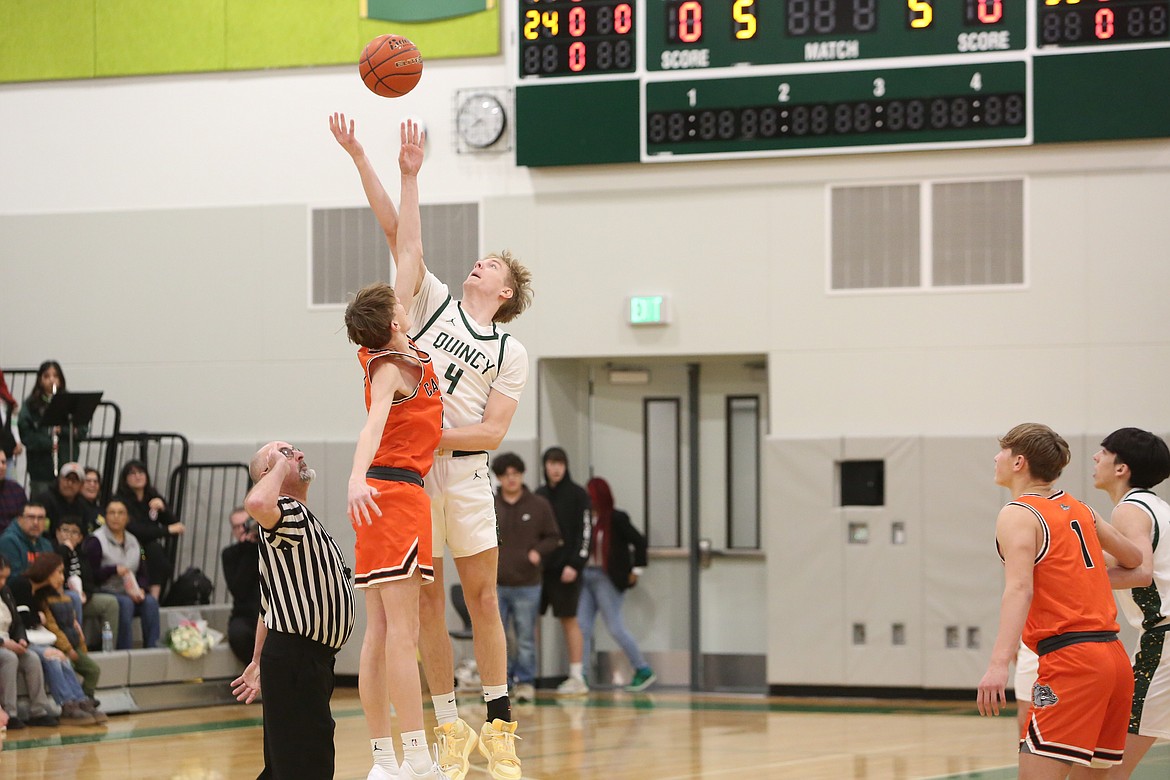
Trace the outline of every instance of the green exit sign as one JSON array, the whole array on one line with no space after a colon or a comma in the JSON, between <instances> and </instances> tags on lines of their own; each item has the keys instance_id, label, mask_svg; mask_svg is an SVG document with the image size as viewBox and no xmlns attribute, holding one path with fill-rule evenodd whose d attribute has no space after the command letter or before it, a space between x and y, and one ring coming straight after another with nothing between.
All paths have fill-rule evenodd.
<instances>
[{"instance_id":1,"label":"green exit sign","mask_svg":"<svg viewBox=\"0 0 1170 780\"><path fill-rule=\"evenodd\" d=\"M650 325L665 324L669 322L668 299L660 294L651 296L631 296L629 300L629 323L633 325Z\"/></svg>"}]
</instances>

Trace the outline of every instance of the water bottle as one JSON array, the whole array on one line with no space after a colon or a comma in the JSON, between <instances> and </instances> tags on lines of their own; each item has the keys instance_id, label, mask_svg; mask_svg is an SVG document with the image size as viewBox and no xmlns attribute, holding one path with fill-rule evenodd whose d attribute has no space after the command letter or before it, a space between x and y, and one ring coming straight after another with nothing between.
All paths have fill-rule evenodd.
<instances>
[{"instance_id":1,"label":"water bottle","mask_svg":"<svg viewBox=\"0 0 1170 780\"><path fill-rule=\"evenodd\" d=\"M114 639L112 629L109 621L104 621L103 624L101 634L101 648L104 653L112 652L114 649Z\"/></svg>"}]
</instances>

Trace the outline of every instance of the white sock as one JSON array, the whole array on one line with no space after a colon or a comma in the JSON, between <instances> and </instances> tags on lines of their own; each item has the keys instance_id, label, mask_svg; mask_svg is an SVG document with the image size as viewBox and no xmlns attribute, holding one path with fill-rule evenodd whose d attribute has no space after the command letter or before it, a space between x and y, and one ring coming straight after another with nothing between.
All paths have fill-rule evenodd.
<instances>
[{"instance_id":1,"label":"white sock","mask_svg":"<svg viewBox=\"0 0 1170 780\"><path fill-rule=\"evenodd\" d=\"M424 730L415 731L402 733L403 759L403 764L408 765L417 774L422 774L431 768L432 763Z\"/></svg>"},{"instance_id":2,"label":"white sock","mask_svg":"<svg viewBox=\"0 0 1170 780\"><path fill-rule=\"evenodd\" d=\"M381 766L393 773L397 773L398 765L393 747L393 740L391 736L388 736L370 740L371 748L375 765Z\"/></svg>"},{"instance_id":3,"label":"white sock","mask_svg":"<svg viewBox=\"0 0 1170 780\"><path fill-rule=\"evenodd\" d=\"M437 723L441 725L452 723L459 718L455 694L451 692L431 697L433 703Z\"/></svg>"},{"instance_id":4,"label":"white sock","mask_svg":"<svg viewBox=\"0 0 1170 780\"><path fill-rule=\"evenodd\" d=\"M508 688L507 683L503 685L493 686L483 686L484 701L488 702L508 696Z\"/></svg>"},{"instance_id":5,"label":"white sock","mask_svg":"<svg viewBox=\"0 0 1170 780\"><path fill-rule=\"evenodd\" d=\"M583 662L571 663L569 665L569 676L579 680L583 680Z\"/></svg>"}]
</instances>

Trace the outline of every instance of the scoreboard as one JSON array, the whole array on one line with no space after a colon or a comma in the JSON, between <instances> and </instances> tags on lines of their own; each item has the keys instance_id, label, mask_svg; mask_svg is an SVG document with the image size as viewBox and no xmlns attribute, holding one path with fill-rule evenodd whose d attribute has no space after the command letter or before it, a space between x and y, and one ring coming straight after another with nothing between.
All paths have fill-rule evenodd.
<instances>
[{"instance_id":1,"label":"scoreboard","mask_svg":"<svg viewBox=\"0 0 1170 780\"><path fill-rule=\"evenodd\" d=\"M518 13L511 36L515 42L517 162L530 166L629 162L645 162L1014 145L1062 141L1170 137L1170 0L515 0Z\"/></svg>"}]
</instances>

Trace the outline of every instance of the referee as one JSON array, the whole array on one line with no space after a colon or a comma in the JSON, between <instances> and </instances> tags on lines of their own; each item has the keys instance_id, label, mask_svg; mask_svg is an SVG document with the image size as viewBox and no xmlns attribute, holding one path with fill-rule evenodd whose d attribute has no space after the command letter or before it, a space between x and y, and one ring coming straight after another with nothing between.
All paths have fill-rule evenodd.
<instances>
[{"instance_id":1,"label":"referee","mask_svg":"<svg viewBox=\"0 0 1170 780\"><path fill-rule=\"evenodd\" d=\"M264 445L251 460L250 473L255 485L245 500L245 509L262 527L259 561L261 605L252 660L232 685L237 699L249 703L264 690L264 769L257 780L327 780L335 774L334 722L330 709L336 653L351 635L355 611L350 569L346 568L340 548L304 503L315 471L306 465L303 452L280 440Z\"/></svg>"}]
</instances>

